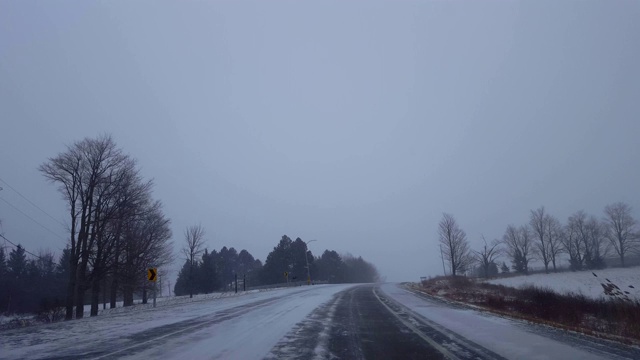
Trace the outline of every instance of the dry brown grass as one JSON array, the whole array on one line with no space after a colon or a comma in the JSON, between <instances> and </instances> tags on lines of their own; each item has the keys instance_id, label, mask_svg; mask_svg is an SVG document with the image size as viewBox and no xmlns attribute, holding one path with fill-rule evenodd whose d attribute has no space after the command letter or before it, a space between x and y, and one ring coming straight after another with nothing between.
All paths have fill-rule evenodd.
<instances>
[{"instance_id":1,"label":"dry brown grass","mask_svg":"<svg viewBox=\"0 0 640 360\"><path fill-rule=\"evenodd\" d=\"M578 294L561 295L549 289L530 287L519 289L479 282L462 277L437 277L423 282L421 288L426 293L459 302L474 305L501 314L610 339L630 343L640 344L640 302L624 300L594 300Z\"/></svg>"}]
</instances>

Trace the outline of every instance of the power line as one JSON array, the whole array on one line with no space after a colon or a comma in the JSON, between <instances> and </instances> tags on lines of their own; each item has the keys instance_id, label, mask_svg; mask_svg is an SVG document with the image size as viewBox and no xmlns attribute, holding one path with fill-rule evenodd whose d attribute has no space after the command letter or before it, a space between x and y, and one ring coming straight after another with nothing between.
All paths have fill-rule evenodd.
<instances>
[{"instance_id":1,"label":"power line","mask_svg":"<svg viewBox=\"0 0 640 360\"><path fill-rule=\"evenodd\" d=\"M17 190L14 188L4 180L0 177L0 181L7 185L9 188L15 192L25 200L50 218L62 226L64 227L67 225L65 225L34 203L27 198ZM2 190L1 186L0 190Z\"/></svg>"},{"instance_id":2,"label":"power line","mask_svg":"<svg viewBox=\"0 0 640 360\"><path fill-rule=\"evenodd\" d=\"M27 250L26 249L25 247L21 245L17 245L10 240L5 237L4 235L0 234L0 238L1 237L6 241L13 245L13 246L17 248L19 246L23 248L25 252L39 259L43 259L41 257Z\"/></svg>"},{"instance_id":3,"label":"power line","mask_svg":"<svg viewBox=\"0 0 640 360\"><path fill-rule=\"evenodd\" d=\"M48 231L59 238L66 241L66 239L54 232L31 217L15 206L2 197L0 197L0 201L1 200L13 208L17 211L37 224L44 229Z\"/></svg>"}]
</instances>

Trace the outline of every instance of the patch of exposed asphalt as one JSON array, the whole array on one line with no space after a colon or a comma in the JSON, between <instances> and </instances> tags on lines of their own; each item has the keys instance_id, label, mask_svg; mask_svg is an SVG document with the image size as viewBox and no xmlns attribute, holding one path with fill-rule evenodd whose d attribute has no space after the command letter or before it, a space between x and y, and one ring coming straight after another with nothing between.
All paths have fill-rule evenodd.
<instances>
[{"instance_id":1,"label":"patch of exposed asphalt","mask_svg":"<svg viewBox=\"0 0 640 360\"><path fill-rule=\"evenodd\" d=\"M373 293L373 285L366 285L348 289L337 294L329 301L312 312L309 317L299 324L273 348L267 359L293 358L310 359L444 359L443 354L426 342L389 312Z\"/></svg>"}]
</instances>

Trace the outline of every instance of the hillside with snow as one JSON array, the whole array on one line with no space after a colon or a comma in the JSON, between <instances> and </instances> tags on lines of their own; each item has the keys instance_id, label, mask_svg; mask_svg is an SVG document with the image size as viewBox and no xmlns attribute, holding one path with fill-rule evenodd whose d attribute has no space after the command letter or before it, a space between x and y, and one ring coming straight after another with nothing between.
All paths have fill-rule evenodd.
<instances>
[{"instance_id":1,"label":"hillside with snow","mask_svg":"<svg viewBox=\"0 0 640 360\"><path fill-rule=\"evenodd\" d=\"M606 285L610 283L614 284L631 299L640 301L640 267L631 267L627 268L617 268L589 271L568 272L517 276L506 278L490 280L488 282L494 284L518 288L525 287L531 285L543 288L548 288L558 293L572 293L581 294L594 299L601 298L610 298L605 293L602 284Z\"/></svg>"}]
</instances>

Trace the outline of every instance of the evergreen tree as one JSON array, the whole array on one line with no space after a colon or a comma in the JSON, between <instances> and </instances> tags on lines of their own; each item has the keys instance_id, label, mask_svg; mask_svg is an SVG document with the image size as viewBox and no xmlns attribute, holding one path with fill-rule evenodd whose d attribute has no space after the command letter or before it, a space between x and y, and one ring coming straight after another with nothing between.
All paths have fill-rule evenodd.
<instances>
[{"instance_id":1,"label":"evergreen tree","mask_svg":"<svg viewBox=\"0 0 640 360\"><path fill-rule=\"evenodd\" d=\"M336 251L325 250L321 257L316 261L317 266L316 269L315 279L324 281L328 281L330 283L339 283L344 281L343 266L342 258L340 256Z\"/></svg>"},{"instance_id":2,"label":"evergreen tree","mask_svg":"<svg viewBox=\"0 0 640 360\"><path fill-rule=\"evenodd\" d=\"M27 273L27 269L28 263L26 259L26 252L24 248L20 244L14 249L13 249L9 255L9 259L7 263L8 271L10 278L14 280L18 279L22 279Z\"/></svg>"},{"instance_id":3,"label":"evergreen tree","mask_svg":"<svg viewBox=\"0 0 640 360\"><path fill-rule=\"evenodd\" d=\"M190 264L187 259L184 264L179 273L174 287L174 293L176 296L189 295L189 282Z\"/></svg>"},{"instance_id":4,"label":"evergreen tree","mask_svg":"<svg viewBox=\"0 0 640 360\"><path fill-rule=\"evenodd\" d=\"M6 278L8 271L6 260L6 256L5 253L4 248L0 247L0 282L4 280Z\"/></svg>"},{"instance_id":5,"label":"evergreen tree","mask_svg":"<svg viewBox=\"0 0 640 360\"><path fill-rule=\"evenodd\" d=\"M219 285L218 282L218 278L216 272L215 260L213 257L213 253L209 254L206 248L202 257L202 261L198 269L198 276L196 280L197 287L197 292L202 292L206 294L210 293L218 289Z\"/></svg>"},{"instance_id":6,"label":"evergreen tree","mask_svg":"<svg viewBox=\"0 0 640 360\"><path fill-rule=\"evenodd\" d=\"M489 265L488 272L488 276L490 277L494 277L498 275L498 273L499 273L497 264L495 262L491 262Z\"/></svg>"},{"instance_id":7,"label":"evergreen tree","mask_svg":"<svg viewBox=\"0 0 640 360\"><path fill-rule=\"evenodd\" d=\"M0 247L0 289L4 289L0 293L0 313L7 309L9 298L8 285L9 287L8 278L8 268L6 262L6 257L5 253L4 248Z\"/></svg>"},{"instance_id":8,"label":"evergreen tree","mask_svg":"<svg viewBox=\"0 0 640 360\"><path fill-rule=\"evenodd\" d=\"M287 280L283 276L283 272L290 272L292 264L291 257L291 253L290 249L293 241L287 236L283 235L277 246L269 253L263 267L262 274L262 279L264 284L270 284L281 283Z\"/></svg>"},{"instance_id":9,"label":"evergreen tree","mask_svg":"<svg viewBox=\"0 0 640 360\"><path fill-rule=\"evenodd\" d=\"M509 273L510 271L509 267L507 266L506 262L503 262L502 266L501 267L501 272L504 273Z\"/></svg>"}]
</instances>

